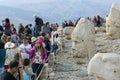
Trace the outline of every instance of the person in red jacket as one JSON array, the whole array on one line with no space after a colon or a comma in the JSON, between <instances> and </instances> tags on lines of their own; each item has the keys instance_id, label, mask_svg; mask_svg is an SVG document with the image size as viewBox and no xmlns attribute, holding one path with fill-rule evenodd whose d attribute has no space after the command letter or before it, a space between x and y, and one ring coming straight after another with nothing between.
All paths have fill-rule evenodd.
<instances>
[{"instance_id":1,"label":"person in red jacket","mask_svg":"<svg viewBox=\"0 0 120 80\"><path fill-rule=\"evenodd\" d=\"M73 22L70 20L69 19L68 26L73 26Z\"/></svg>"}]
</instances>

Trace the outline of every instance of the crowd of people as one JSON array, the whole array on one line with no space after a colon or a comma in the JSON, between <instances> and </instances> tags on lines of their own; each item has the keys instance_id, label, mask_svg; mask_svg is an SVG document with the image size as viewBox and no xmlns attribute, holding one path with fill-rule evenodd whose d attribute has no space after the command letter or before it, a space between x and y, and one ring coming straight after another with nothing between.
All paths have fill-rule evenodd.
<instances>
[{"instance_id":1,"label":"crowd of people","mask_svg":"<svg viewBox=\"0 0 120 80\"><path fill-rule=\"evenodd\" d=\"M93 22L95 27L99 27L102 26L102 25L105 21L105 19L98 15L96 16L92 17L94 18L86 17L86 18L91 21ZM71 26L75 27L80 19L81 19L81 17L79 18L78 19L73 21L71 20L62 22L62 26L63 28L66 27L71 27Z\"/></svg>"},{"instance_id":2,"label":"crowd of people","mask_svg":"<svg viewBox=\"0 0 120 80\"><path fill-rule=\"evenodd\" d=\"M96 16L94 16L93 21L94 25L97 27L99 27L103 25L101 24L105 22L105 19L104 19L98 15Z\"/></svg>"},{"instance_id":3,"label":"crowd of people","mask_svg":"<svg viewBox=\"0 0 120 80\"><path fill-rule=\"evenodd\" d=\"M57 30L58 25L57 23L53 24L51 24L48 22L45 23L45 25L43 21L40 17L36 16L35 17L35 25L33 28L32 24L28 24L24 27L21 22L18 27L18 32L17 30L14 26L14 24L11 24L9 18L4 18L6 19L2 21L2 25L0 27L0 80L34 80L39 74L44 65L47 61L47 59L50 53L54 52L56 55L56 50L58 49L58 45L62 44L60 42L59 33Z\"/></svg>"}]
</instances>

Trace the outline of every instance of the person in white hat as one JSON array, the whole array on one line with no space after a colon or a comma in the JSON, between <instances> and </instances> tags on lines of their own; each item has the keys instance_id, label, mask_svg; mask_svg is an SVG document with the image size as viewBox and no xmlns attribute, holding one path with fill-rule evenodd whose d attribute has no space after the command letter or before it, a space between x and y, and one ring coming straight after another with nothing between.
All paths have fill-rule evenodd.
<instances>
[{"instance_id":1,"label":"person in white hat","mask_svg":"<svg viewBox=\"0 0 120 80\"><path fill-rule=\"evenodd\" d=\"M34 42L38 39L36 37L32 37L31 40L31 42Z\"/></svg>"},{"instance_id":2,"label":"person in white hat","mask_svg":"<svg viewBox=\"0 0 120 80\"><path fill-rule=\"evenodd\" d=\"M17 53L16 45L13 43L9 41L9 43L8 41L5 45L6 52L5 61L4 67L6 70L10 67L8 66L11 61L12 61ZM9 36L9 38L10 38L10 37Z\"/></svg>"},{"instance_id":3,"label":"person in white hat","mask_svg":"<svg viewBox=\"0 0 120 80\"><path fill-rule=\"evenodd\" d=\"M11 49L15 47L15 44L11 42L7 42L5 45L5 49Z\"/></svg>"},{"instance_id":4,"label":"person in white hat","mask_svg":"<svg viewBox=\"0 0 120 80\"><path fill-rule=\"evenodd\" d=\"M37 38L36 37L32 37L31 39L32 47L34 46L36 41L37 41Z\"/></svg>"}]
</instances>

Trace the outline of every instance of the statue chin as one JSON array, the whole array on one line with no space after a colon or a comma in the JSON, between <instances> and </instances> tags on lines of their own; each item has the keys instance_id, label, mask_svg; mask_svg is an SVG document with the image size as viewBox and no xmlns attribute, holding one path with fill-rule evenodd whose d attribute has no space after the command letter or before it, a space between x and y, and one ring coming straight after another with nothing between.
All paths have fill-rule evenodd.
<instances>
[{"instance_id":1,"label":"statue chin","mask_svg":"<svg viewBox=\"0 0 120 80\"><path fill-rule=\"evenodd\" d=\"M96 80L106 80L100 77L96 77Z\"/></svg>"}]
</instances>

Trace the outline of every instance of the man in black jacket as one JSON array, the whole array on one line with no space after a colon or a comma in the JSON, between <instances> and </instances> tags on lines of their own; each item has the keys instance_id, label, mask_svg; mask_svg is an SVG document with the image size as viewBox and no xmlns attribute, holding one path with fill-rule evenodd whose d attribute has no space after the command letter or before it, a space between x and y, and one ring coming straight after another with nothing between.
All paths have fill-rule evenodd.
<instances>
[{"instance_id":1,"label":"man in black jacket","mask_svg":"<svg viewBox=\"0 0 120 80\"><path fill-rule=\"evenodd\" d=\"M41 32L41 26L43 26L43 21L40 17L36 16L35 17L35 37L38 37L40 32Z\"/></svg>"},{"instance_id":2,"label":"man in black jacket","mask_svg":"<svg viewBox=\"0 0 120 80\"><path fill-rule=\"evenodd\" d=\"M9 65L9 69L8 70L3 72L2 77L2 79L0 80L18 80L13 76L15 72L17 72L19 64L19 62L15 60L14 60L12 61L11 61Z\"/></svg>"},{"instance_id":3,"label":"man in black jacket","mask_svg":"<svg viewBox=\"0 0 120 80\"><path fill-rule=\"evenodd\" d=\"M46 33L44 37L44 41L47 52L47 58L49 55L51 50L51 46L50 37L49 33Z\"/></svg>"}]
</instances>

